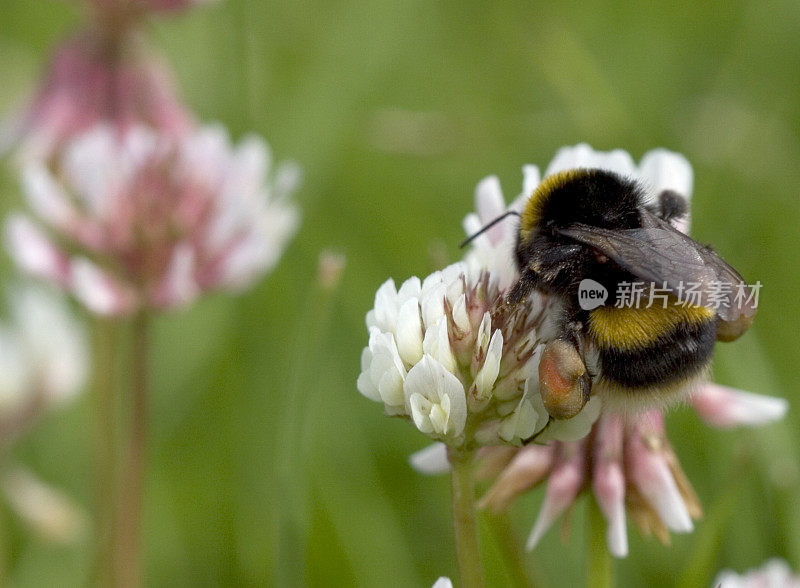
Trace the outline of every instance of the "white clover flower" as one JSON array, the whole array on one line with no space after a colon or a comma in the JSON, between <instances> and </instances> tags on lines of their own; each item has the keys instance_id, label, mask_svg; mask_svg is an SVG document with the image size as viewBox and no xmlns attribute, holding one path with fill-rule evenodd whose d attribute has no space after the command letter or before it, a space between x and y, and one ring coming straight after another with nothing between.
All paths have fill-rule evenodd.
<instances>
[{"instance_id":1,"label":"white clover flower","mask_svg":"<svg viewBox=\"0 0 800 588\"><path fill-rule=\"evenodd\" d=\"M42 161L28 161L23 172L23 186L29 205L41 224L20 213L11 216L6 225L6 241L13 259L29 274L49 280L76 296L90 311L103 315L123 315L144 307L162 309L189 303L205 291L216 289L240 290L273 268L297 227L299 214L288 198L300 179L296 165L285 163L272 172L269 148L260 138L248 137L234 148L224 128L213 125L179 137L136 125L122 132L102 123L67 143L54 167Z\"/></svg>"}]
</instances>

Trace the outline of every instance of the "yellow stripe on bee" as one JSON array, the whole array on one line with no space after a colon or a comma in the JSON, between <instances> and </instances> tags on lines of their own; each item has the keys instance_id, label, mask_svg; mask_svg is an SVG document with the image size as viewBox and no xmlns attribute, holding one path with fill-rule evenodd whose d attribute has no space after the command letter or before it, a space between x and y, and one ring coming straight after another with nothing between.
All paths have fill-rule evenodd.
<instances>
[{"instance_id":1,"label":"yellow stripe on bee","mask_svg":"<svg viewBox=\"0 0 800 588\"><path fill-rule=\"evenodd\" d=\"M650 308L631 308L599 307L589 313L589 333L601 348L617 348L628 349L645 347L656 341L659 336L667 334L680 323L695 325L715 319L715 313L713 309L701 306L675 304L676 299L670 297L665 309L661 300Z\"/></svg>"},{"instance_id":2,"label":"yellow stripe on bee","mask_svg":"<svg viewBox=\"0 0 800 588\"><path fill-rule=\"evenodd\" d=\"M573 179L588 171L584 169L568 169L548 176L539 184L525 204L521 214L520 225L520 235L523 242L530 237L531 232L536 226L540 220L544 204L553 191Z\"/></svg>"}]
</instances>

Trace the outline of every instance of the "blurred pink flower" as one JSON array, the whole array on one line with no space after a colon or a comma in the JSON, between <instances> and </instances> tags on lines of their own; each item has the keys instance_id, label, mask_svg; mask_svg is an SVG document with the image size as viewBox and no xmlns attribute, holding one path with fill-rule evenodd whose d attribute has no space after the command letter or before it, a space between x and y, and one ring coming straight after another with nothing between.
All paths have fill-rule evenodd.
<instances>
[{"instance_id":1,"label":"blurred pink flower","mask_svg":"<svg viewBox=\"0 0 800 588\"><path fill-rule=\"evenodd\" d=\"M139 123L150 126L164 134L181 135L192 128L192 118L177 98L169 71L155 58L147 54L135 36L112 37L97 29L83 32L68 40L57 48L40 87L29 106L7 119L0 134L0 151L20 143L22 159L53 156L71 138L100 122L107 122L123 130Z\"/></svg>"},{"instance_id":2,"label":"blurred pink flower","mask_svg":"<svg viewBox=\"0 0 800 588\"><path fill-rule=\"evenodd\" d=\"M615 414L602 414L587 438L569 443L555 442L545 446L532 445L510 452L505 448L491 448L484 451L481 466L485 477L498 476L480 503L482 507L500 511L508 507L515 498L547 479L544 503L528 541L528 548L533 549L555 520L572 505L582 492L591 490L608 523L607 539L609 550L617 557L625 557L628 552L626 512L644 535L654 535L665 544L669 542L669 531L684 533L693 531L693 521L702 515L701 505L681 467L665 433L663 417L658 411L651 411L628 423ZM691 402L711 425L724 427L765 424L783 418L788 403L783 399L747 393L709 383L694 391ZM436 469L429 463L425 463L428 471Z\"/></svg>"},{"instance_id":3,"label":"blurred pink flower","mask_svg":"<svg viewBox=\"0 0 800 588\"><path fill-rule=\"evenodd\" d=\"M218 288L232 290L244 288L273 267L298 224L298 210L287 199L299 181L299 169L293 164L283 164L271 173L269 147L260 138L248 137L235 148L222 126L204 127L183 137L156 133L151 129L135 125L123 133L108 125L99 125L69 142L52 166L40 161L28 161L23 170L23 187L29 205L39 222L24 214L13 214L6 223L6 242L13 258L24 271L57 284L71 293L91 311L103 315L122 315L143 307L162 309L191 302L202 292Z\"/></svg>"}]
</instances>

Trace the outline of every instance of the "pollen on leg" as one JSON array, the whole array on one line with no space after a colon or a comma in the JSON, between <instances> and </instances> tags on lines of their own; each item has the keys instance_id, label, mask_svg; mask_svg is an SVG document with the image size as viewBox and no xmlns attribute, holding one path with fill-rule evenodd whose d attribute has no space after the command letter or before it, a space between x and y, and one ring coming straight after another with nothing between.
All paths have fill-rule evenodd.
<instances>
[{"instance_id":1,"label":"pollen on leg","mask_svg":"<svg viewBox=\"0 0 800 588\"><path fill-rule=\"evenodd\" d=\"M586 387L586 367L574 346L563 340L558 340L548 343L543 353L539 366L540 391L546 410L556 419L567 419L576 415L581 409L588 398Z\"/></svg>"}]
</instances>

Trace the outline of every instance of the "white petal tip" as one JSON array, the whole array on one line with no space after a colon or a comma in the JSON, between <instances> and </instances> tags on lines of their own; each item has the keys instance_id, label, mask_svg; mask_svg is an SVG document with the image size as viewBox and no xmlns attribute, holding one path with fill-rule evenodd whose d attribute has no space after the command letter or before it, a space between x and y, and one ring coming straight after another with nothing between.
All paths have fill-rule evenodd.
<instances>
[{"instance_id":1,"label":"white petal tip","mask_svg":"<svg viewBox=\"0 0 800 588\"><path fill-rule=\"evenodd\" d=\"M610 552L612 556L619 559L623 559L627 557L629 553L627 543L627 539L625 539L624 545L615 545L610 542L608 543L608 547Z\"/></svg>"},{"instance_id":2,"label":"white petal tip","mask_svg":"<svg viewBox=\"0 0 800 588\"><path fill-rule=\"evenodd\" d=\"M668 528L675 533L686 534L694 532L694 526L688 513L684 508L681 513L677 511L670 517L664 521Z\"/></svg>"},{"instance_id":3,"label":"white petal tip","mask_svg":"<svg viewBox=\"0 0 800 588\"><path fill-rule=\"evenodd\" d=\"M711 425L722 428L730 428L738 426L761 426L775 422L785 417L789 407L788 401L784 398L769 396L747 392L712 383L708 383L694 394L692 401L699 414Z\"/></svg>"},{"instance_id":4,"label":"white petal tip","mask_svg":"<svg viewBox=\"0 0 800 588\"><path fill-rule=\"evenodd\" d=\"M748 420L743 420L741 424L747 426L759 426L769 424L783 419L788 411L789 405L787 400L782 398L765 398L762 403L758 408L753 410Z\"/></svg>"},{"instance_id":5,"label":"white petal tip","mask_svg":"<svg viewBox=\"0 0 800 588\"><path fill-rule=\"evenodd\" d=\"M443 443L438 442L412 454L409 458L409 463L413 469L419 473L426 475L437 475L445 473L450 470L450 466L447 456L447 446Z\"/></svg>"},{"instance_id":6,"label":"white petal tip","mask_svg":"<svg viewBox=\"0 0 800 588\"><path fill-rule=\"evenodd\" d=\"M625 558L628 554L628 543L624 510L622 510L608 526L607 537L607 543L610 553L617 558Z\"/></svg>"}]
</instances>

